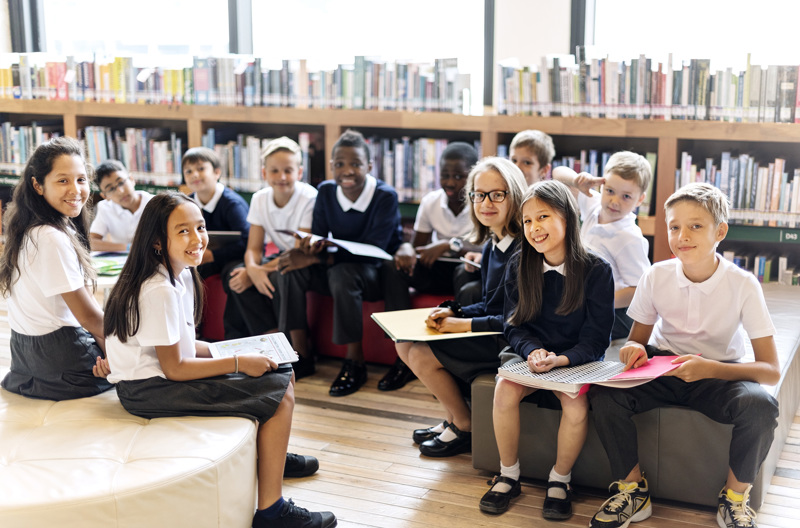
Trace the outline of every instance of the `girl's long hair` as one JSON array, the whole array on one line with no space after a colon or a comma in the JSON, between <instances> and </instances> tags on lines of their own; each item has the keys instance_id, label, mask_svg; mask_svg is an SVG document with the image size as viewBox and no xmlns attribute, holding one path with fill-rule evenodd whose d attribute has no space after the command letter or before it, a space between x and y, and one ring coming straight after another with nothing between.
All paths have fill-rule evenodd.
<instances>
[{"instance_id":1,"label":"girl's long hair","mask_svg":"<svg viewBox=\"0 0 800 528\"><path fill-rule=\"evenodd\" d=\"M198 207L197 203L186 195L175 192L165 192L157 195L150 200L144 209L133 239L129 256L111 293L104 313L104 332L106 336L116 335L120 341L124 343L139 331L140 317L139 301L142 285L148 279L157 273L160 264L166 268L171 284L175 285L175 278L168 253L168 240L167 227L169 216L180 205L190 203ZM194 313L195 325L199 324L202 317L203 301L203 287L196 269L192 266L191 271L194 288ZM156 251L156 243L162 250Z\"/></svg>"},{"instance_id":2,"label":"girl's long hair","mask_svg":"<svg viewBox=\"0 0 800 528\"><path fill-rule=\"evenodd\" d=\"M5 247L0 258L0 292L7 295L11 290L15 281L14 275L20 271L19 257L27 234L30 229L40 226L51 226L61 231L68 237L74 248L86 282L96 286L96 273L91 261L88 235L90 219L89 202L81 209L80 214L74 218L67 217L49 205L45 198L37 192L33 184L34 180L44 188L46 176L52 171L55 160L61 156L78 156L86 167L87 178L91 178L91 168L86 164L82 145L77 140L67 137L57 137L38 146L25 166L22 176L14 188L12 199L3 218L3 232L5 236Z\"/></svg>"},{"instance_id":3,"label":"girl's long hair","mask_svg":"<svg viewBox=\"0 0 800 528\"><path fill-rule=\"evenodd\" d=\"M508 159L491 156L482 159L476 163L469 173L464 190L464 196L469 209L473 227L470 237L470 242L481 245L492 237L492 230L480 222L475 213L474 206L469 197L469 192L475 191L475 181L478 175L491 170L497 172L505 182L508 193L505 199L508 203L508 211L504 228L505 233L515 238L521 233L521 206L527 185L523 174L519 168Z\"/></svg>"},{"instance_id":4,"label":"girl's long hair","mask_svg":"<svg viewBox=\"0 0 800 528\"><path fill-rule=\"evenodd\" d=\"M557 315L566 315L580 308L584 303L584 277L592 263L589 254L581 242L579 217L577 203L567 186L555 180L547 180L535 183L526 194L522 205L533 199L537 199L551 207L566 223L564 243L566 251L564 274L564 289L561 301L556 311ZM536 318L541 311L544 280L544 254L537 252L527 240L521 245L518 258L517 286L520 300L508 320L511 325L518 326Z\"/></svg>"}]
</instances>

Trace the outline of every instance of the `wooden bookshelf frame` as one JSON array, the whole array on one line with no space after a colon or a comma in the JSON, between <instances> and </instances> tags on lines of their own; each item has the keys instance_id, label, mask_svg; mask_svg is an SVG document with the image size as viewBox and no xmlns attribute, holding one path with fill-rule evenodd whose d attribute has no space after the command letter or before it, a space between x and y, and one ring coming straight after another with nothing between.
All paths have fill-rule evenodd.
<instances>
[{"instance_id":1,"label":"wooden bookshelf frame","mask_svg":"<svg viewBox=\"0 0 800 528\"><path fill-rule=\"evenodd\" d=\"M664 225L665 219L662 204L674 190L674 175L679 163L679 140L706 140L724 142L751 142L757 150L758 143L800 143L800 126L776 123L741 123L677 120L598 119L574 117L500 116L469 116L444 113L318 109L301 109L278 107L236 107L185 105L158 105L36 100L0 100L0 118L23 124L40 116L46 119L62 119L64 135L76 136L79 128L98 118L130 119L137 122L148 121L148 125L186 130L188 147L199 146L208 123L284 125L324 128L325 166L330 167L329 147L346 128L387 129L387 135L432 133L446 136L448 132L468 133L479 137L484 155L496 152L501 137L526 129L539 129L551 135L608 139L623 144L626 139L648 139L657 147L658 162L655 191L656 217L642 219L640 223L645 233L653 236L653 259L659 261L670 257ZM330 178L329 167L326 177Z\"/></svg>"}]
</instances>

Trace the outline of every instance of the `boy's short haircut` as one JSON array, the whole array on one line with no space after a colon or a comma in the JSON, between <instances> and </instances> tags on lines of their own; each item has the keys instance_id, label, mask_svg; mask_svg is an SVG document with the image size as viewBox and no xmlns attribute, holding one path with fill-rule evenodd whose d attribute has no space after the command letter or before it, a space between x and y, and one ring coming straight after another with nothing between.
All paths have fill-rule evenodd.
<instances>
[{"instance_id":1,"label":"boy's short haircut","mask_svg":"<svg viewBox=\"0 0 800 528\"><path fill-rule=\"evenodd\" d=\"M261 159L263 164L265 164L268 157L277 152L282 151L287 151L295 155L298 166L302 166L303 156L299 145L295 141L285 136L283 136L272 140L264 147L261 153Z\"/></svg>"},{"instance_id":2,"label":"boy's short haircut","mask_svg":"<svg viewBox=\"0 0 800 528\"><path fill-rule=\"evenodd\" d=\"M664 205L665 211L668 211L671 207L680 202L687 201L693 202L702 207L710 213L714 220L715 224L727 223L728 219L729 204L727 196L719 189L707 183L696 182L688 184L674 192L666 201Z\"/></svg>"},{"instance_id":3,"label":"boy's short haircut","mask_svg":"<svg viewBox=\"0 0 800 528\"><path fill-rule=\"evenodd\" d=\"M206 147L195 147L187 150L185 154L183 155L181 163L181 169L183 169L187 163L198 163L209 162L215 171L220 168L220 162L218 157L214 151Z\"/></svg>"},{"instance_id":4,"label":"boy's short haircut","mask_svg":"<svg viewBox=\"0 0 800 528\"><path fill-rule=\"evenodd\" d=\"M121 172L126 173L127 171L124 165L120 161L113 159L108 159L99 164L95 169L93 181L99 189L103 179L117 172Z\"/></svg>"},{"instance_id":5,"label":"boy's short haircut","mask_svg":"<svg viewBox=\"0 0 800 528\"><path fill-rule=\"evenodd\" d=\"M348 128L337 140L333 146L331 152L333 153L339 147L350 147L359 148L364 151L367 161L371 162L371 155L369 146L364 137L360 132Z\"/></svg>"},{"instance_id":6,"label":"boy's short haircut","mask_svg":"<svg viewBox=\"0 0 800 528\"><path fill-rule=\"evenodd\" d=\"M615 174L627 181L634 181L643 193L647 192L652 176L652 170L649 162L642 155L629 151L621 151L613 154L608 160L604 169L604 174Z\"/></svg>"},{"instance_id":7,"label":"boy's short haircut","mask_svg":"<svg viewBox=\"0 0 800 528\"><path fill-rule=\"evenodd\" d=\"M510 149L511 150L521 147L525 147L531 149L534 153L539 163L540 168L550 165L555 155L555 148L551 136L539 130L523 130L515 135L511 142Z\"/></svg>"},{"instance_id":8,"label":"boy's short haircut","mask_svg":"<svg viewBox=\"0 0 800 528\"><path fill-rule=\"evenodd\" d=\"M441 154L440 164L447 160L463 160L468 170L477 163L479 157L478 153L474 147L468 143L464 142L453 142L448 144Z\"/></svg>"}]
</instances>

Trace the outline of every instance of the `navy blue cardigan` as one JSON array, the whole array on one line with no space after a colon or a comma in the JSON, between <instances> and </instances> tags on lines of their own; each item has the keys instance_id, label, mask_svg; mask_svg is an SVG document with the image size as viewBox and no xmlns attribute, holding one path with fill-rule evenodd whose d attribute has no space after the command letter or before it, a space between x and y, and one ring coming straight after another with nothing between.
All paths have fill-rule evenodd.
<instances>
[{"instance_id":1,"label":"navy blue cardigan","mask_svg":"<svg viewBox=\"0 0 800 528\"><path fill-rule=\"evenodd\" d=\"M464 316L472 318L471 331L503 331L504 317L505 292L502 281L507 268L507 264L519 247L519 242L515 239L505 252L501 251L490 242L485 243L482 254L481 271L482 300L477 303L463 307Z\"/></svg>"},{"instance_id":2,"label":"navy blue cardigan","mask_svg":"<svg viewBox=\"0 0 800 528\"><path fill-rule=\"evenodd\" d=\"M241 196L227 186L212 213L202 209L202 213L206 223L206 229L210 231L241 231L242 235L240 239L214 251L214 261L202 265L203 270L202 275L206 277L221 271L225 264L232 261L242 261L246 249L250 226L246 219L248 214L249 208L248 204ZM195 192L191 196L196 199Z\"/></svg>"}]
</instances>

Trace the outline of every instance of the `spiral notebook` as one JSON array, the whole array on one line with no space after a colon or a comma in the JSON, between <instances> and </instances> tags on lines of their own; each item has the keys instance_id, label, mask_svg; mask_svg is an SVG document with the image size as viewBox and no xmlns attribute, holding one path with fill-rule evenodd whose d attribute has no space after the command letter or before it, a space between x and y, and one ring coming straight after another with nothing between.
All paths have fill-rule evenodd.
<instances>
[{"instance_id":1,"label":"spiral notebook","mask_svg":"<svg viewBox=\"0 0 800 528\"><path fill-rule=\"evenodd\" d=\"M266 355L278 364L292 363L298 361L298 356L283 333L279 332L257 336L209 343L209 349L212 357L219 358L247 355Z\"/></svg>"}]
</instances>

